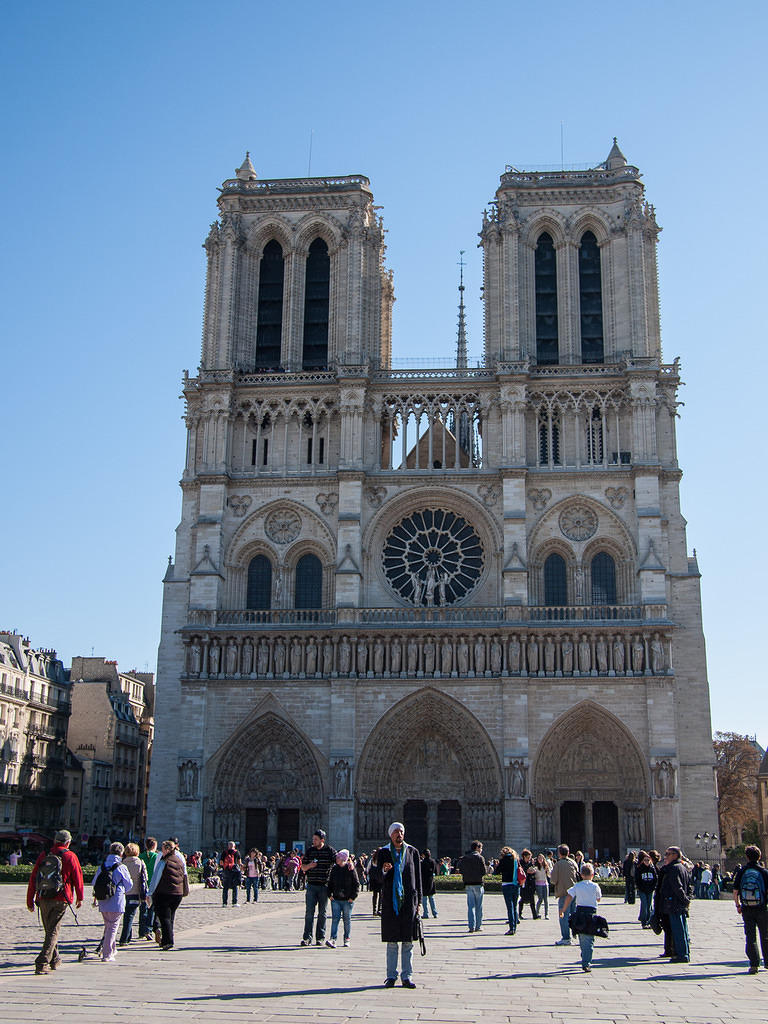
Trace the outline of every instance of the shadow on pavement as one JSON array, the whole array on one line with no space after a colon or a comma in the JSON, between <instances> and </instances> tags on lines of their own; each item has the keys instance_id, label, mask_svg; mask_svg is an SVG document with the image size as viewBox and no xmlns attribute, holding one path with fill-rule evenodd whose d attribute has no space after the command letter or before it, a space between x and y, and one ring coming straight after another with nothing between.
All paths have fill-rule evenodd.
<instances>
[{"instance_id":1,"label":"shadow on pavement","mask_svg":"<svg viewBox=\"0 0 768 1024\"><path fill-rule=\"evenodd\" d=\"M383 989L382 985L366 985L351 987L332 987L297 990L257 992L226 993L184 997L177 997L176 1002L182 1002L215 1001L219 1002L238 999L248 999L296 997L319 995L343 995Z\"/></svg>"}]
</instances>

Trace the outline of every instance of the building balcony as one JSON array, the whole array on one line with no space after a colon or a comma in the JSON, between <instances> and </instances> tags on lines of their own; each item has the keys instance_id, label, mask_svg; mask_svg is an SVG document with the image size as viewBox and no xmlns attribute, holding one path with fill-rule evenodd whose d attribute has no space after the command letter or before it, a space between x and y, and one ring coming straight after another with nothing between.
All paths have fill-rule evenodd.
<instances>
[{"instance_id":1,"label":"building balcony","mask_svg":"<svg viewBox=\"0 0 768 1024\"><path fill-rule=\"evenodd\" d=\"M530 625L536 627L541 624L571 626L575 624L655 623L669 625L667 604L647 604L545 606L529 605L483 606L339 608L319 609L222 609L216 610L190 609L185 630L251 629L260 627L303 630L315 630L323 626L345 628L360 626L400 627L479 626L508 623L520 626Z\"/></svg>"}]
</instances>

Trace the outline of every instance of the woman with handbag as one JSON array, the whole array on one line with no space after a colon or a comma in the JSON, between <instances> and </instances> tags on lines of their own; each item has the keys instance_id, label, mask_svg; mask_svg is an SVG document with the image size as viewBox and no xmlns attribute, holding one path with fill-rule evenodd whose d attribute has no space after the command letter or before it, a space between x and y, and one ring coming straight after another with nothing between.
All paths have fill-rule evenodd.
<instances>
[{"instance_id":1,"label":"woman with handbag","mask_svg":"<svg viewBox=\"0 0 768 1024\"><path fill-rule=\"evenodd\" d=\"M516 851L508 846L504 846L501 851L501 856L493 874L501 875L501 882L502 894L506 905L509 928L505 935L515 935L517 926L517 903L520 891L520 877L525 881L525 874L521 872L520 863Z\"/></svg>"},{"instance_id":2,"label":"woman with handbag","mask_svg":"<svg viewBox=\"0 0 768 1024\"><path fill-rule=\"evenodd\" d=\"M167 951L174 947L174 926L175 914L183 898L189 894L189 886L186 863L175 842L170 839L163 842L161 848L161 856L156 863L149 889L156 915L160 925L161 932L158 940L162 950Z\"/></svg>"},{"instance_id":3,"label":"woman with handbag","mask_svg":"<svg viewBox=\"0 0 768 1024\"><path fill-rule=\"evenodd\" d=\"M533 863L532 854L529 849L524 849L521 854L520 866L521 870L524 875L524 882L521 882L521 891L518 909L518 921L523 919L523 908L525 904L530 904L533 919L538 919L539 915L535 908L536 879L535 872L535 867Z\"/></svg>"}]
</instances>

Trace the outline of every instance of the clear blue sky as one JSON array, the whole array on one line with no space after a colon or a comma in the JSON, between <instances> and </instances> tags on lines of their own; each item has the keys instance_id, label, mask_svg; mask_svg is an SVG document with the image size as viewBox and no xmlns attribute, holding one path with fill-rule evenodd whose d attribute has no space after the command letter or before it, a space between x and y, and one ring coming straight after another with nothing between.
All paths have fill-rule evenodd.
<instances>
[{"instance_id":1,"label":"clear blue sky","mask_svg":"<svg viewBox=\"0 0 768 1024\"><path fill-rule=\"evenodd\" d=\"M616 134L629 161L639 166L661 225L660 286L665 360L680 355L685 382L679 430L683 509L702 572L714 728L755 733L768 744L763 608L765 545L763 474L766 328L758 303L767 278L761 193L765 171L766 4L651 1L639 7L608 2L524 4L518 2L350 4L178 3L47 3L4 5L0 49L0 94L3 103L2 400L0 408L3 478L0 524L3 555L0 628L15 628L64 657L93 652L130 667L155 669L162 577L178 520L184 445L179 378L199 362L204 266L202 242L216 213L216 189L249 151L261 177L303 176L312 132L312 174L368 174L388 230L388 261L395 274L394 355L453 357L458 251L465 249L470 354L481 354L479 224L505 166L559 165L562 127L566 165L603 161Z\"/></svg>"}]
</instances>

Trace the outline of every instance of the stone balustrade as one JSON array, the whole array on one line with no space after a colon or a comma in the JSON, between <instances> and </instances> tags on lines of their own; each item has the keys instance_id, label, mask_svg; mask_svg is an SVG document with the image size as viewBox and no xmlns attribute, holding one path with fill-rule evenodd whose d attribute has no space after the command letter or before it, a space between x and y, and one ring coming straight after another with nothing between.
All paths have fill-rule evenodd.
<instances>
[{"instance_id":1,"label":"stone balustrade","mask_svg":"<svg viewBox=\"0 0 768 1024\"><path fill-rule=\"evenodd\" d=\"M542 677L613 677L664 676L672 674L671 637L664 632L625 628L620 632L599 631L593 628L568 632L498 632L462 634L399 633L375 634L364 633L276 634L233 636L221 630L185 632L185 677L216 679L269 678L493 678L513 676Z\"/></svg>"}]
</instances>

